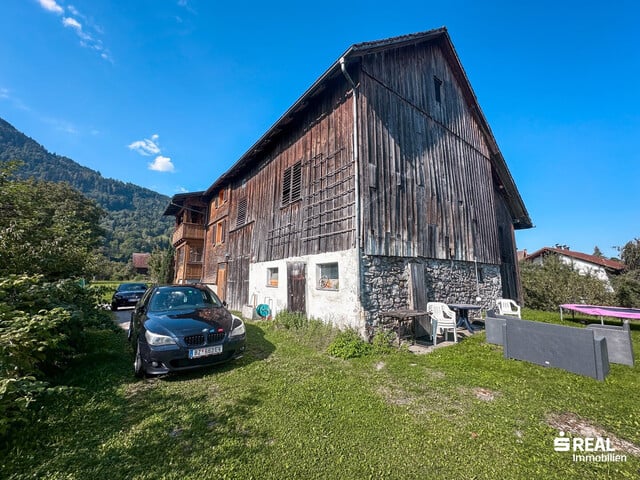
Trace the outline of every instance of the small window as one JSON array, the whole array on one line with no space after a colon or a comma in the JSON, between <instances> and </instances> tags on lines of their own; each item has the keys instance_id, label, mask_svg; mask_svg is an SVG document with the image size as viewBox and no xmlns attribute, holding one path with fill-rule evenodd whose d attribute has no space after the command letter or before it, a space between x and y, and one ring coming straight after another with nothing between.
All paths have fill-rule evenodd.
<instances>
[{"instance_id":1,"label":"small window","mask_svg":"<svg viewBox=\"0 0 640 480\"><path fill-rule=\"evenodd\" d=\"M189 249L189 263L202 263L203 248L200 246L191 246Z\"/></svg>"},{"instance_id":2,"label":"small window","mask_svg":"<svg viewBox=\"0 0 640 480\"><path fill-rule=\"evenodd\" d=\"M301 199L302 187L302 177L301 162L298 162L285 170L283 176L282 191L281 204L283 207Z\"/></svg>"},{"instance_id":3,"label":"small window","mask_svg":"<svg viewBox=\"0 0 640 480\"><path fill-rule=\"evenodd\" d=\"M246 221L247 211L247 198L245 197L240 199L238 203L238 207L236 223L236 227L240 227L245 225Z\"/></svg>"},{"instance_id":4,"label":"small window","mask_svg":"<svg viewBox=\"0 0 640 480\"><path fill-rule=\"evenodd\" d=\"M217 208L223 204L226 200L226 191L223 187L223 189L219 190L216 196L215 195L214 204L215 208Z\"/></svg>"},{"instance_id":5,"label":"small window","mask_svg":"<svg viewBox=\"0 0 640 480\"><path fill-rule=\"evenodd\" d=\"M278 287L278 270L277 266L272 268L268 268L267 271L267 286L270 287Z\"/></svg>"},{"instance_id":6,"label":"small window","mask_svg":"<svg viewBox=\"0 0 640 480\"><path fill-rule=\"evenodd\" d=\"M441 103L442 97L442 84L443 82L438 77L434 76L433 78L434 80L434 84L435 98L436 102Z\"/></svg>"},{"instance_id":7,"label":"small window","mask_svg":"<svg viewBox=\"0 0 640 480\"><path fill-rule=\"evenodd\" d=\"M319 264L317 267L317 288L324 290L339 290L339 272L338 263L329 263L327 264Z\"/></svg>"},{"instance_id":8,"label":"small window","mask_svg":"<svg viewBox=\"0 0 640 480\"><path fill-rule=\"evenodd\" d=\"M213 232L214 232L214 245L219 245L224 243L225 241L225 231L226 223L225 219L220 221L215 224Z\"/></svg>"}]
</instances>

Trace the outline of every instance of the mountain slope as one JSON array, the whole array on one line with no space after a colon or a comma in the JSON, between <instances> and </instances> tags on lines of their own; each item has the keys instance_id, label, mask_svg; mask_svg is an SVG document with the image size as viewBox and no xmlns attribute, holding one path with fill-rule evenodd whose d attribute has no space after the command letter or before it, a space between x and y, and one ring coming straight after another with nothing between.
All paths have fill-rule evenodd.
<instances>
[{"instance_id":1,"label":"mountain slope","mask_svg":"<svg viewBox=\"0 0 640 480\"><path fill-rule=\"evenodd\" d=\"M0 118L0 161L19 160L24 162L18 173L20 177L59 182L66 182L99 204L108 213L101 223L107 232L105 240L105 253L110 259L120 262L128 262L133 252L151 252L155 246L164 248L168 245L173 222L162 214L170 199L165 196L151 190L117 180L104 178L100 173L85 167L66 157L50 153L42 146Z\"/></svg>"}]
</instances>

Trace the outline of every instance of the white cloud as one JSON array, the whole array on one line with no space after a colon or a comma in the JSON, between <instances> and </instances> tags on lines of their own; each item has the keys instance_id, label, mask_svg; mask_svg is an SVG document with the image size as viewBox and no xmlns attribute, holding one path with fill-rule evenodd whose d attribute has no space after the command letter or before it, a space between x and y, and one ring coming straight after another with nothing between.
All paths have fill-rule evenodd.
<instances>
[{"instance_id":1,"label":"white cloud","mask_svg":"<svg viewBox=\"0 0 640 480\"><path fill-rule=\"evenodd\" d=\"M65 27L69 27L73 28L77 30L82 30L82 25L75 19L71 17L64 17L62 22Z\"/></svg>"},{"instance_id":2,"label":"white cloud","mask_svg":"<svg viewBox=\"0 0 640 480\"><path fill-rule=\"evenodd\" d=\"M104 47L102 40L98 37L104 34L103 29L81 13L77 8L70 4L66 8L69 14L62 19L62 25L66 28L71 28L80 39L80 46L97 51L101 58L113 63L109 50ZM41 7L48 11L61 15L65 15L65 8L56 2L56 0L37 0Z\"/></svg>"},{"instance_id":3,"label":"white cloud","mask_svg":"<svg viewBox=\"0 0 640 480\"><path fill-rule=\"evenodd\" d=\"M43 8L48 11L58 14L63 14L64 10L61 6L57 4L55 0L38 0L38 2L42 8Z\"/></svg>"},{"instance_id":4,"label":"white cloud","mask_svg":"<svg viewBox=\"0 0 640 480\"><path fill-rule=\"evenodd\" d=\"M162 172L174 172L175 168L170 158L160 155L155 158L155 160L147 165L150 170Z\"/></svg>"},{"instance_id":5,"label":"white cloud","mask_svg":"<svg viewBox=\"0 0 640 480\"><path fill-rule=\"evenodd\" d=\"M152 134L151 139L145 139L132 142L128 147L130 149L144 156L158 155L161 151L158 141L160 137L156 134Z\"/></svg>"}]
</instances>

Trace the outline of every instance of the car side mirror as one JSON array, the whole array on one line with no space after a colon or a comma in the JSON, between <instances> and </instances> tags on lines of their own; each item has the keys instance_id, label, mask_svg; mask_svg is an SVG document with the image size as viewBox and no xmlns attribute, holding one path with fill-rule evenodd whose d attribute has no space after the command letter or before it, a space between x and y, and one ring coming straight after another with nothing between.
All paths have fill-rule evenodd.
<instances>
[{"instance_id":1,"label":"car side mirror","mask_svg":"<svg viewBox=\"0 0 640 480\"><path fill-rule=\"evenodd\" d=\"M228 305L226 301L223 301L222 304L225 308L229 306Z\"/></svg>"}]
</instances>

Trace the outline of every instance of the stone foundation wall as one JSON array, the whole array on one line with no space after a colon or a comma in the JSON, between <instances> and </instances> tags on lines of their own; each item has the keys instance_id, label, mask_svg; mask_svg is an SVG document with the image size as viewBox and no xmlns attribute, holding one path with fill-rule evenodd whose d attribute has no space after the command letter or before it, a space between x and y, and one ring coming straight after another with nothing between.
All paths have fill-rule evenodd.
<instances>
[{"instance_id":1,"label":"stone foundation wall","mask_svg":"<svg viewBox=\"0 0 640 480\"><path fill-rule=\"evenodd\" d=\"M410 307L411 288L410 265L414 263L424 264L426 296L427 301L438 301L446 303L469 303L479 305L484 309L492 308L496 298L501 297L502 288L499 265L477 264L478 275L476 280L476 264L472 262L453 261L428 259L373 256L363 256L362 261L362 270L363 274L361 289L362 305L367 325L377 325L379 312Z\"/></svg>"}]
</instances>

